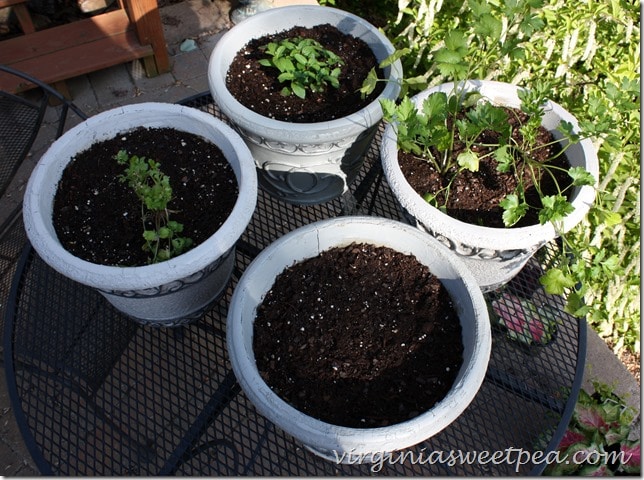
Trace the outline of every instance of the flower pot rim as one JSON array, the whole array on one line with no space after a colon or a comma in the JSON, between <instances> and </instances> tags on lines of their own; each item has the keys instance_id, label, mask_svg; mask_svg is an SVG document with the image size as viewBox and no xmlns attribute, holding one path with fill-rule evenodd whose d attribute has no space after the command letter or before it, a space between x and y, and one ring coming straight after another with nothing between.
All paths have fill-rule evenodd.
<instances>
[{"instance_id":1,"label":"flower pot rim","mask_svg":"<svg viewBox=\"0 0 644 480\"><path fill-rule=\"evenodd\" d=\"M234 26L219 39L214 48L209 61L208 72L210 87L217 102L224 113L239 122L241 117L250 124L261 124L264 128L269 129L275 138L289 139L293 132L312 132L317 142L324 141L328 132L357 128L354 126L364 124L366 119L370 125L375 123L370 117L379 121L381 109L379 98L396 98L400 89L400 79L402 79L402 66L399 60L384 69L387 79L385 88L378 97L358 111L344 117L320 122L298 123L274 119L259 114L240 103L225 87L225 80L230 63L223 65L221 56L226 52L238 52L239 48L233 45L239 32L250 31L251 35L244 36L242 47L251 39L282 31L299 24L290 23L285 27L277 26L290 13L302 13L304 26L320 25L329 22L319 14L321 9L338 18L348 18L377 37L380 43L386 48L388 55L393 54L395 50L389 39L374 26L361 17L346 11L331 7L316 5L291 5L278 7L259 12ZM259 28L264 25L271 25L266 28ZM377 59L382 61L385 57Z\"/></svg>"},{"instance_id":2,"label":"flower pot rim","mask_svg":"<svg viewBox=\"0 0 644 480\"><path fill-rule=\"evenodd\" d=\"M467 240L471 244L490 249L529 249L540 241L549 241L557 238L557 232L551 223L509 228L488 227L469 223L451 217L425 201L406 181L392 181L392 177L404 178L396 157L387 162L383 160L394 152L385 152L385 147L388 143L395 145L396 137L393 125L387 124L385 129L381 146L381 155L385 172L390 185L402 194L397 197L403 206L432 228L437 228L437 233L451 232L456 229L467 229ZM516 92L523 88L509 83L495 81L470 79L462 82L468 91L483 89L485 93L496 93L491 98L492 102L517 107L521 104ZM579 189L572 202L575 210L564 219L563 230L567 232L582 220L594 202L595 192L593 186L584 186ZM578 144L584 155L587 169L598 181L599 167L597 154L590 138L582 139ZM549 100L546 112L551 113L572 124L576 130L580 129L577 120L559 104ZM440 90L449 94L456 82L447 82L429 88L413 96L412 101L418 106L427 96ZM505 104L508 98L513 99ZM431 216L431 221L426 220Z\"/></svg>"},{"instance_id":3,"label":"flower pot rim","mask_svg":"<svg viewBox=\"0 0 644 480\"><path fill-rule=\"evenodd\" d=\"M328 448L324 441L332 441L340 450L343 444L360 436L360 443L374 449L398 440L406 442L405 447L396 446L395 450L411 446L439 432L456 419L474 398L484 379L491 351L491 331L487 308L482 294L472 274L457 257L435 239L413 227L394 220L376 217L350 216L318 221L289 232L270 245L249 265L240 279L231 299L227 322L227 343L233 369L243 389L255 404L257 396L267 402L256 406L268 419L279 425L279 419L288 420L294 430L289 432L303 441L307 438L311 447ZM402 251L400 247L390 247L397 241L390 241L390 236L397 232L404 233L406 239L414 238L414 250L425 248L433 251L433 266L442 261L468 292L472 303L471 307L463 307L462 303L455 299L461 321L466 316L461 308L471 308L475 318L470 322L476 331L476 341L472 340L471 353L464 351L464 360L455 383L445 397L430 409L411 419L393 425L366 429L334 425L311 417L291 406L272 391L258 373L252 351L246 356L242 304L250 305L254 312L272 283L274 278L272 268L268 279L261 275L263 266L277 261L283 271L295 262L317 255L319 251L360 241L386 246ZM414 432L416 425L432 420L439 426L428 435L426 425ZM303 241L307 253L303 256L292 252L297 244ZM352 235L345 230L356 224L361 231ZM474 390L465 391L463 386L469 382ZM340 233L324 233L339 228ZM254 386L259 388L259 393L253 391ZM252 285L257 280L261 286Z\"/></svg>"},{"instance_id":4,"label":"flower pot rim","mask_svg":"<svg viewBox=\"0 0 644 480\"><path fill-rule=\"evenodd\" d=\"M191 107L163 102L146 102L121 106L98 113L72 128L55 141L43 155L30 176L25 192L23 215L28 236L37 253L55 269L68 276L72 267L74 280L99 289L112 290L116 284L122 290L151 288L185 278L195 273L197 264L204 266L212 262L232 248L250 220L255 208L257 184L254 162L248 148L234 130L216 117ZM154 264L130 267L101 265L78 258L63 247L56 236L52 218L42 211L39 200L42 185L52 183L51 168L57 168L55 192L64 169L71 158L66 147L80 137L90 137L89 143L102 140L97 132L104 131L103 125L116 122L115 117L130 116L142 112L156 115L160 124L138 124L134 126L126 126L104 137L109 138L121 131L126 131L139 126L157 128L176 128L191 134L190 125L184 129L170 124L166 121L169 115L195 122L204 122L209 132L215 132L228 142L239 162L239 174L236 173L239 193L231 214L214 234L192 249L174 258ZM74 149L72 156L88 147ZM209 139L224 151L221 145ZM231 164L231 159L226 156L227 161Z\"/></svg>"}]
</instances>

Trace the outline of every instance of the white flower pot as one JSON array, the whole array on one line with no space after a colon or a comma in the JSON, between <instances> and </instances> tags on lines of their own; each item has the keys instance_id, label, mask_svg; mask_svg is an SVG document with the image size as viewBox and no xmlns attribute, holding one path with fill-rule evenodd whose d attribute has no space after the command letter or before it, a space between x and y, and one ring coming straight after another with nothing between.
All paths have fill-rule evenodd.
<instances>
[{"instance_id":1,"label":"white flower pot","mask_svg":"<svg viewBox=\"0 0 644 480\"><path fill-rule=\"evenodd\" d=\"M363 161L363 157L374 136L382 116L379 98L397 99L403 70L399 61L384 69L386 85L380 96L360 111L343 118L318 123L293 123L272 119L253 112L235 99L226 87L226 74L237 52L253 39L287 30L295 26L311 27L329 23L344 33L361 39L369 45L378 61L382 61L395 51L394 47L378 29L359 17L344 11L327 7L307 5L298 5L276 8L258 13L234 26L217 43L211 55L208 70L210 90L216 103L235 126L249 146L256 163L261 187L282 200L297 204L314 204L326 202L344 193L356 177Z\"/></svg>"},{"instance_id":2,"label":"white flower pot","mask_svg":"<svg viewBox=\"0 0 644 480\"><path fill-rule=\"evenodd\" d=\"M357 462L357 456L365 455L364 461L378 461L378 455L412 446L436 434L453 422L471 402L483 382L491 350L491 335L487 308L481 292L471 274L449 250L425 233L413 227L392 220L374 217L340 217L307 225L284 235L264 250L245 271L233 294L227 320L227 344L233 369L245 393L261 414L301 442L311 451L331 461ZM464 348L462 366L452 388L442 400L429 410L408 421L385 427L360 429L333 425L313 418L292 407L274 393L261 377L257 369L253 349L253 326L257 308L272 286L277 275L295 263L316 256L329 249L348 245L353 242L365 243L388 247L400 252L413 255L441 280L453 299L461 322Z\"/></svg>"},{"instance_id":3,"label":"white flower pot","mask_svg":"<svg viewBox=\"0 0 644 480\"><path fill-rule=\"evenodd\" d=\"M24 220L27 235L35 250L46 263L62 274L78 282L98 289L117 309L141 322L156 325L172 326L187 322L196 317L223 292L231 275L235 257L234 246L249 222L255 208L257 193L257 179L253 161L247 146L232 129L213 116L195 109L173 104L155 103L141 103L105 111L72 128L57 140L40 159L29 180L24 197ZM231 215L211 237L187 252L170 260L146 266L124 267L98 265L78 258L65 250L57 238L52 219L54 198L65 167L76 154L89 148L93 143L112 138L120 132L131 130L140 126L155 128L171 128L195 134L215 144L221 149L233 170L239 186L239 193Z\"/></svg>"},{"instance_id":4,"label":"white flower pot","mask_svg":"<svg viewBox=\"0 0 644 480\"><path fill-rule=\"evenodd\" d=\"M518 228L494 228L470 224L455 219L427 203L409 184L402 173L398 161L397 135L394 126L390 124L385 129L381 146L381 159L385 175L394 194L404 210L416 225L437 238L459 256L473 273L483 291L491 291L510 281L540 247L558 236L552 223ZM520 100L517 95L518 87L500 82L472 80L465 82L465 91L478 91L494 104L516 108L520 107ZM571 166L582 166L597 179L599 174L598 158L594 146L588 138L569 147L565 153ZM575 190L572 201L574 211L566 217L563 223L564 232L569 231L584 218L594 201L595 189L590 186L584 186ZM555 130L562 120L569 122L578 130L578 123L572 115L555 102L548 102L542 124L547 129L559 140L563 136ZM453 91L454 83L449 83L428 89L412 98L417 107L432 93L439 91L449 94Z\"/></svg>"}]
</instances>

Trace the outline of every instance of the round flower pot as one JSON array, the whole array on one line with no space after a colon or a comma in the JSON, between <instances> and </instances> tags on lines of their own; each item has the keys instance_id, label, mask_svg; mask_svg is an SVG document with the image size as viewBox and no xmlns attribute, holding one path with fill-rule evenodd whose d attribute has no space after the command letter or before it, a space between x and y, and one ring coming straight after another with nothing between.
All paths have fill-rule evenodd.
<instances>
[{"instance_id":1,"label":"round flower pot","mask_svg":"<svg viewBox=\"0 0 644 480\"><path fill-rule=\"evenodd\" d=\"M105 111L72 128L57 140L41 158L31 175L25 193L23 214L27 236L35 250L47 264L70 279L97 289L117 309L144 324L173 326L189 322L200 315L225 289L233 269L235 244L245 229L255 209L257 193L257 179L253 161L247 146L232 129L217 118L192 108L164 103L141 103ZM231 214L221 227L208 239L187 252L169 260L145 266L125 267L99 265L76 257L66 250L57 237L52 217L54 200L64 169L76 154L89 148L93 143L112 138L118 134L141 126L152 128L172 128L197 135L218 146L231 166L237 179L239 193Z\"/></svg>"},{"instance_id":2,"label":"round flower pot","mask_svg":"<svg viewBox=\"0 0 644 480\"><path fill-rule=\"evenodd\" d=\"M262 415L304 444L307 449L322 457L335 462L356 462L357 455L364 461L378 461L379 455L412 446L436 434L453 422L471 402L483 382L491 350L491 335L487 308L481 292L471 274L453 254L437 241L414 227L391 220L373 217L342 217L310 224L288 233L266 248L245 271L233 294L227 320L227 344L233 369L244 392ZM452 297L461 323L463 347L463 362L452 387L444 398L428 410L409 420L388 426L375 428L352 428L330 424L312 417L296 409L281 398L265 383L258 371L253 350L253 333L256 311L279 274L295 263L314 257L331 248L346 246L354 242L388 247L399 252L412 255L438 277Z\"/></svg>"},{"instance_id":3,"label":"round flower pot","mask_svg":"<svg viewBox=\"0 0 644 480\"><path fill-rule=\"evenodd\" d=\"M552 223L540 224L518 228L494 228L466 223L455 219L429 204L413 189L403 175L398 162L397 134L394 125L389 124L385 129L380 150L384 173L393 192L411 223L428 232L447 246L460 257L471 271L484 292L493 290L505 284L515 276L538 249L558 236ZM496 105L519 108L521 103L517 93L519 87L499 82L471 80L464 83L465 92L477 91ZM569 147L565 152L570 166L582 166L597 179L599 174L598 158L591 141L586 139ZM582 220L594 202L595 190L591 185L575 189L572 200L574 211L563 220L563 231L567 232ZM558 139L563 137L556 129L562 120L569 122L578 130L578 124L575 118L561 106L549 101L541 124ZM449 95L454 89L454 83L447 83L422 91L412 99L417 107L433 92L444 92Z\"/></svg>"},{"instance_id":4,"label":"round flower pot","mask_svg":"<svg viewBox=\"0 0 644 480\"><path fill-rule=\"evenodd\" d=\"M361 110L348 116L330 121L311 123L293 123L272 119L254 112L237 101L226 87L226 75L237 52L253 39L287 30L295 26L311 27L328 24L367 43L379 62L395 52L394 47L378 29L359 17L344 11L327 7L307 5L298 5L276 8L258 13L234 26L218 41L211 55L208 70L210 90L216 103L235 126L250 148L257 166L260 186L271 194L287 202L297 204L316 204L328 201L341 195L355 179L363 161L363 156L370 145L382 116L379 98L397 99L403 70L399 61L384 69L386 84L380 96Z\"/></svg>"}]
</instances>

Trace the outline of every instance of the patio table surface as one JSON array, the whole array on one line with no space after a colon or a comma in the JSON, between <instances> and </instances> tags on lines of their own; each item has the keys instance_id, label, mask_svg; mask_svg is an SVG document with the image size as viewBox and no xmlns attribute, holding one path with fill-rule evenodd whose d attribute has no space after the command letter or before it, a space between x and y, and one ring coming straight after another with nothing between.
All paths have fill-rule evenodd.
<instances>
[{"instance_id":1,"label":"patio table surface","mask_svg":"<svg viewBox=\"0 0 644 480\"><path fill-rule=\"evenodd\" d=\"M439 434L397 455L381 465L338 464L318 458L256 412L240 389L231 369L225 345L225 322L228 303L240 275L258 253L282 234L314 221L341 215L374 215L405 221L388 187L380 169L377 134L358 179L343 197L319 206L288 205L260 190L254 217L237 245L235 273L224 295L200 320L180 328L157 328L138 325L114 309L100 294L52 271L27 245L18 266L7 310L4 338L5 364L10 396L26 444L41 473L70 476L87 475L325 475L508 475L541 473L546 463L536 463L534 455L555 450L572 415L582 380L586 349L586 323L563 312L563 298L546 295L533 277L541 255L553 246L544 247L527 266L520 278L493 294L504 302L510 290L556 309L561 320L553 341L546 346L527 346L510 340L504 330L494 326L492 354L484 383L470 406L459 419ZM184 102L222 118L208 93L189 98Z\"/></svg>"}]
</instances>

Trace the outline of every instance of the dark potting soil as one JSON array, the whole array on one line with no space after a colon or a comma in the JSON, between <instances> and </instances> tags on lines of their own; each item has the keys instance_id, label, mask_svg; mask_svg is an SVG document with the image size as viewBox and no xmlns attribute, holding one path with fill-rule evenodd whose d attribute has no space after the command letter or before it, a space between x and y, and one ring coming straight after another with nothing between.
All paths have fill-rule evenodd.
<instances>
[{"instance_id":1,"label":"dark potting soil","mask_svg":"<svg viewBox=\"0 0 644 480\"><path fill-rule=\"evenodd\" d=\"M55 199L53 219L57 235L64 248L76 256L96 264L126 266L138 266L147 264L149 253L143 250L143 231L141 202L130 187L118 179L125 167L118 164L114 157L123 148L131 155L142 156L159 162L161 171L169 177L174 196L168 205L171 212L170 219L184 224L182 236L192 238L195 247L216 232L232 211L238 195L238 185L233 171L219 147L198 136L168 128L151 129L140 127L131 131L121 133L112 139L95 144L87 150L78 154L63 173Z\"/></svg>"},{"instance_id":2,"label":"dark potting soil","mask_svg":"<svg viewBox=\"0 0 644 480\"><path fill-rule=\"evenodd\" d=\"M460 323L449 295L440 281L412 256L402 254L388 248L355 243L346 247L333 249L286 269L277 279L258 310L254 326L253 346L259 372L268 385L283 399L308 415L333 424L358 428L380 427L408 420L426 411L443 398L451 387L462 363L463 348Z\"/></svg>"},{"instance_id":3,"label":"dark potting soil","mask_svg":"<svg viewBox=\"0 0 644 480\"><path fill-rule=\"evenodd\" d=\"M451 187L446 208L447 213L451 216L467 223L497 228L505 228L502 218L503 210L498 204L506 195L515 191L518 181L513 172L502 173L497 171L498 161L492 156L480 160L479 171L475 172L464 170L456 175ZM546 196L558 194L557 183L561 189L569 186L572 180L566 172L570 166L564 154L548 161L561 150L559 144L553 142L554 138L548 130L541 128L536 145L546 145L533 151L532 158L541 163L547 162L558 169L552 169L557 182L542 168L537 175L540 180L540 187ZM448 185L453 173L443 176L427 161L412 154L398 150L398 159L402 172L412 188L423 197L427 193L434 194ZM523 176L526 187L526 202L533 207L514 227L521 227L539 224L537 208L541 208L541 200L527 167ZM520 139L519 126L527 117L522 111L515 110L507 117L514 128L514 138ZM494 144L498 136L495 132L485 131L479 138L479 144ZM463 150L464 146L461 142L454 150L454 158ZM438 204L443 206L445 196L439 193ZM479 153L483 156L488 150L480 148Z\"/></svg>"},{"instance_id":4,"label":"dark potting soil","mask_svg":"<svg viewBox=\"0 0 644 480\"><path fill-rule=\"evenodd\" d=\"M362 99L359 91L370 70L375 67L380 79L384 76L372 51L364 41L341 32L329 24L309 28L295 27L285 31L252 40L237 53L227 73L226 84L231 94L246 107L266 117L296 123L311 123L332 120L357 112L378 97L384 88L384 82L378 82L377 87L368 97ZM298 36L314 39L344 60L341 71L339 88L328 87L322 92L307 92L305 100L294 95L286 96L280 94L285 85L276 80L280 73L276 68L259 65L259 60L267 57L261 47L271 42Z\"/></svg>"}]
</instances>

